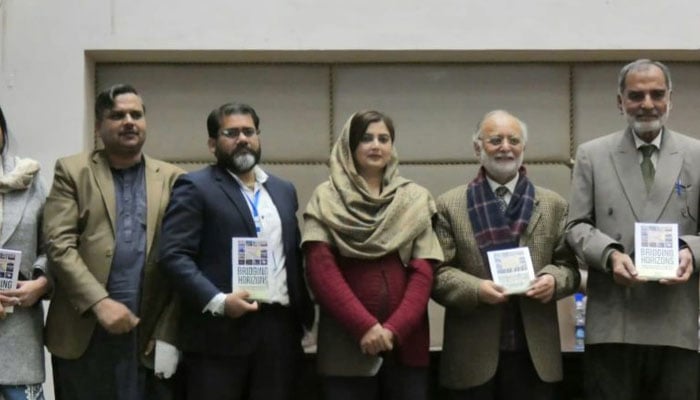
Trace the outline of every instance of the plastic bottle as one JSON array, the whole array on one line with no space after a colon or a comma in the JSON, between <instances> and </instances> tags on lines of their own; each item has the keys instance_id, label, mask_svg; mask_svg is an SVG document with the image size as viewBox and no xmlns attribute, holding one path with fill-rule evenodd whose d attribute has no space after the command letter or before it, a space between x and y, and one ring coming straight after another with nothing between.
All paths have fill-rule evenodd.
<instances>
[{"instance_id":1,"label":"plastic bottle","mask_svg":"<svg viewBox=\"0 0 700 400\"><path fill-rule=\"evenodd\" d=\"M574 295L575 305L575 330L574 334L575 338L574 346L574 350L579 352L584 351L585 335L585 327L586 297L581 293L577 293Z\"/></svg>"}]
</instances>

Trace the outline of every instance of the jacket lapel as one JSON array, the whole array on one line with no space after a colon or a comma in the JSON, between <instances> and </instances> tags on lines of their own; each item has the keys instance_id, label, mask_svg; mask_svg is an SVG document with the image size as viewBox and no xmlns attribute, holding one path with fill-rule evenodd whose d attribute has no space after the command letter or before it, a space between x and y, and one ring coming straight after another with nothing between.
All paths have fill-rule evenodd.
<instances>
[{"instance_id":1,"label":"jacket lapel","mask_svg":"<svg viewBox=\"0 0 700 400\"><path fill-rule=\"evenodd\" d=\"M540 202L537 191L536 190L532 213L526 229L524 233L520 237L520 246L526 246L530 243L530 239L534 231L538 224L541 217L541 211L539 206Z\"/></svg>"},{"instance_id":2,"label":"jacket lapel","mask_svg":"<svg viewBox=\"0 0 700 400\"><path fill-rule=\"evenodd\" d=\"M636 220L640 220L640 216L643 215L647 197L647 193L641 171L641 167L638 161L637 151L634 145L633 132L628 128L621 136L617 148L611 152L612 163L615 169L616 175L621 184L625 196L630 204Z\"/></svg>"},{"instance_id":3,"label":"jacket lapel","mask_svg":"<svg viewBox=\"0 0 700 400\"><path fill-rule=\"evenodd\" d=\"M93 169L97 186L102 198L112 229L113 234L116 238L116 197L112 174L104 151L97 151L92 154Z\"/></svg>"},{"instance_id":4,"label":"jacket lapel","mask_svg":"<svg viewBox=\"0 0 700 400\"><path fill-rule=\"evenodd\" d=\"M2 228L0 234L0 247L4 247L6 243L15 231L21 219L29 199L29 189L17 190L6 193L3 197L2 211ZM15 160L13 156L7 155L3 158L3 170L6 175L15 168Z\"/></svg>"},{"instance_id":5,"label":"jacket lapel","mask_svg":"<svg viewBox=\"0 0 700 400\"><path fill-rule=\"evenodd\" d=\"M682 153L674 139L674 134L669 130L665 129L661 141L661 147L659 151L654 181L650 194L645 205L644 213L642 216L642 221L658 221L665 208L663 205L667 204L669 197L673 195L675 183L680 175L683 163Z\"/></svg>"},{"instance_id":6,"label":"jacket lapel","mask_svg":"<svg viewBox=\"0 0 700 400\"><path fill-rule=\"evenodd\" d=\"M146 233L147 237L146 250L146 256L148 259L160 216L161 203L164 191L169 189L165 188L163 178L159 168L154 165L149 157L144 156L145 168L145 181L147 197L147 216Z\"/></svg>"},{"instance_id":7,"label":"jacket lapel","mask_svg":"<svg viewBox=\"0 0 700 400\"><path fill-rule=\"evenodd\" d=\"M233 204L245 222L248 233L249 236L253 237L257 236L253 219L246 201L241 192L238 182L223 168L217 165L211 167L212 169L216 183Z\"/></svg>"},{"instance_id":8,"label":"jacket lapel","mask_svg":"<svg viewBox=\"0 0 700 400\"><path fill-rule=\"evenodd\" d=\"M634 145L633 132L627 129L621 137L618 147L612 154L612 161L618 178L637 221L654 222L658 221L665 208L659 205L666 204L668 199L673 193L675 182L680 173L683 162L682 154L674 139L671 131L665 130L661 142L654 180L651 191L647 193L641 171L637 150Z\"/></svg>"}]
</instances>

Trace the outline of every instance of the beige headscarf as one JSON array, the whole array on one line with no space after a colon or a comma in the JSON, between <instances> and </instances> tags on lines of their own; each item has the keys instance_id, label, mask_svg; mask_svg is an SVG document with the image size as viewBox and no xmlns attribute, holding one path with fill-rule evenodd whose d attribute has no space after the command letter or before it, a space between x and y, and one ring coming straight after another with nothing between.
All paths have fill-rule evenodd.
<instances>
[{"instance_id":1,"label":"beige headscarf","mask_svg":"<svg viewBox=\"0 0 700 400\"><path fill-rule=\"evenodd\" d=\"M382 193L378 196L371 195L366 182L357 172L349 144L349 133L352 116L346 123L331 152L329 180L318 186L311 197L304 214L304 224L301 242L322 241L336 247L342 256L364 259L375 259L397 250L404 265L413 258L431 259L441 261L443 257L439 243L432 229L431 218L436 212L436 207L431 195L426 189L398 175L398 161L395 148L385 169Z\"/></svg>"}]
</instances>

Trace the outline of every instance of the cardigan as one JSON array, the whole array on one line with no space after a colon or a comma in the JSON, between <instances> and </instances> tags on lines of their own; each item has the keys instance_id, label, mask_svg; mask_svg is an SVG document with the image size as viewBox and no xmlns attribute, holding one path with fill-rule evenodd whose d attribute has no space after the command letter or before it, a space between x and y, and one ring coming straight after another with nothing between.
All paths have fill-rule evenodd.
<instances>
[{"instance_id":1,"label":"cardigan","mask_svg":"<svg viewBox=\"0 0 700 400\"><path fill-rule=\"evenodd\" d=\"M429 261L415 258L404 267L396 251L375 259L366 260L341 256L329 244L322 242L311 242L304 245L309 284L321 309L318 350L319 356L319 371L325 375L361 376L367 373L361 368L351 372L352 363L345 363L341 356L346 350L362 355L359 343L364 334L378 322L395 335L395 347L392 354L400 364L413 367L426 367L429 363L429 328L427 314L427 305L432 284L432 267ZM343 350L337 341L339 336L348 348ZM328 359L331 365L324 367ZM323 330L333 331L332 335Z\"/></svg>"}]
</instances>

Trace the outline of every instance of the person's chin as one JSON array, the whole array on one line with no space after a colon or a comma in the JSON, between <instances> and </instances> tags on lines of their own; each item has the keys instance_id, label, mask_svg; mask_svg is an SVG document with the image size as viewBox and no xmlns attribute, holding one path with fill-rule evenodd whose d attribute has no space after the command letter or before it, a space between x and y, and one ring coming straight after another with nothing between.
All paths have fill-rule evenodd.
<instances>
[{"instance_id":1,"label":"person's chin","mask_svg":"<svg viewBox=\"0 0 700 400\"><path fill-rule=\"evenodd\" d=\"M654 120L646 121L635 121L633 126L636 132L641 133L651 132L656 131L660 129L662 125L659 119Z\"/></svg>"},{"instance_id":2,"label":"person's chin","mask_svg":"<svg viewBox=\"0 0 700 400\"><path fill-rule=\"evenodd\" d=\"M499 166L488 168L487 171L493 178L500 181L508 178L514 176L517 171L517 168L515 168L511 165L499 165Z\"/></svg>"}]
</instances>

